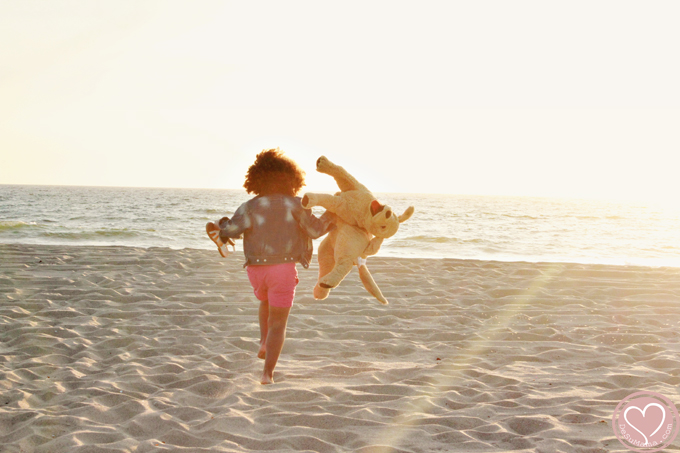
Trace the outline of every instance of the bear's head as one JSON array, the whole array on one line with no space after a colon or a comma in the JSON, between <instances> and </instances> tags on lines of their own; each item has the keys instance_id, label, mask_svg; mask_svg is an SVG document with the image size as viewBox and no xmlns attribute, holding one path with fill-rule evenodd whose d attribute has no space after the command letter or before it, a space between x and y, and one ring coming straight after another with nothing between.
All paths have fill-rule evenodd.
<instances>
[{"instance_id":1,"label":"bear's head","mask_svg":"<svg viewBox=\"0 0 680 453\"><path fill-rule=\"evenodd\" d=\"M379 238L388 238L394 235L398 231L399 225L411 217L414 212L414 207L412 206L408 207L402 215L398 216L394 213L391 207L386 205L382 205L378 200L372 200L370 207L372 218L368 229L370 233Z\"/></svg>"}]
</instances>

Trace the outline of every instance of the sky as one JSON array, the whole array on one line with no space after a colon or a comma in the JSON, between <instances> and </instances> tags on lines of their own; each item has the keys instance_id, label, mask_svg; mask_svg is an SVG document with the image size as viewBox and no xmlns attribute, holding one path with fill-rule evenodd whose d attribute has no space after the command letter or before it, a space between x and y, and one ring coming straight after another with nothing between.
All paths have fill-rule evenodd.
<instances>
[{"instance_id":1,"label":"sky","mask_svg":"<svg viewBox=\"0 0 680 453\"><path fill-rule=\"evenodd\" d=\"M676 204L680 153L680 26L680 3L673 1L414 1L273 2L106 0L0 0L0 177L0 184L33 184L216 188L241 188L247 168L261 149L280 147L307 171L307 190L335 191L333 179L315 172L314 163L321 154L347 169L374 192L436 193L621 199Z\"/></svg>"}]
</instances>

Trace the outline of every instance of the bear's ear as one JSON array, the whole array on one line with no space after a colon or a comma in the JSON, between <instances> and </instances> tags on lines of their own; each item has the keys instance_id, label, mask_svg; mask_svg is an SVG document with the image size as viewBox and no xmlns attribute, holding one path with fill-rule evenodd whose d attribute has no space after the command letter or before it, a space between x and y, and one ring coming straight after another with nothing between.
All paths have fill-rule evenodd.
<instances>
[{"instance_id":1,"label":"bear's ear","mask_svg":"<svg viewBox=\"0 0 680 453\"><path fill-rule=\"evenodd\" d=\"M374 216L380 212L384 209L384 205L381 205L379 201L377 200L373 200L370 205L370 207L371 215Z\"/></svg>"},{"instance_id":2,"label":"bear's ear","mask_svg":"<svg viewBox=\"0 0 680 453\"><path fill-rule=\"evenodd\" d=\"M402 223L409 219L413 214L414 212L414 208L413 206L409 206L403 214L398 218L400 223Z\"/></svg>"}]
</instances>

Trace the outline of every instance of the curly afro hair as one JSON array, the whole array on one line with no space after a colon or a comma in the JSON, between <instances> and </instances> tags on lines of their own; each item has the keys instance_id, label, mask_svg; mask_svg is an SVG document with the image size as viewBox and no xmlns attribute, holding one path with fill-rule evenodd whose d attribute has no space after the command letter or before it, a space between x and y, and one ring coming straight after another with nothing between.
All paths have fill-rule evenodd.
<instances>
[{"instance_id":1,"label":"curly afro hair","mask_svg":"<svg viewBox=\"0 0 680 453\"><path fill-rule=\"evenodd\" d=\"M252 193L258 195L283 194L295 197L304 185L305 172L291 159L286 156L277 148L275 149L264 150L257 155L254 163L248 169L245 182L243 186L249 194Z\"/></svg>"}]
</instances>

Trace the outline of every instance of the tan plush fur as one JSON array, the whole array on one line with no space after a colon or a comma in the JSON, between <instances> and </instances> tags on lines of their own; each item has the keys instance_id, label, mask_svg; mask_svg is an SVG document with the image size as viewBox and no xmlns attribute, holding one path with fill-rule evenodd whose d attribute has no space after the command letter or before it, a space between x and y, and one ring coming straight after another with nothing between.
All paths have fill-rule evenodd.
<instances>
[{"instance_id":1,"label":"tan plush fur","mask_svg":"<svg viewBox=\"0 0 680 453\"><path fill-rule=\"evenodd\" d=\"M321 243L318 251L319 269L319 278L314 290L314 298L325 299L332 288L336 287L350 271L353 265L358 265L358 258L364 259L378 252L383 240L392 236L398 231L399 224L410 218L415 209L411 206L400 216L395 215L391 207L380 204L372 193L345 170L322 156L317 160L317 171L330 175L335 179L341 191L334 195L306 193L301 204L308 209L315 206L321 206L337 215L337 227ZM373 279L365 264L358 267L360 277L366 289L383 304L388 303Z\"/></svg>"}]
</instances>

